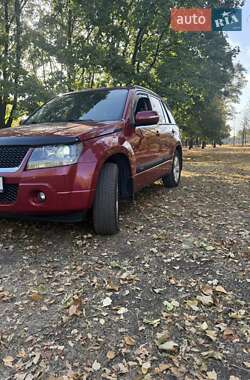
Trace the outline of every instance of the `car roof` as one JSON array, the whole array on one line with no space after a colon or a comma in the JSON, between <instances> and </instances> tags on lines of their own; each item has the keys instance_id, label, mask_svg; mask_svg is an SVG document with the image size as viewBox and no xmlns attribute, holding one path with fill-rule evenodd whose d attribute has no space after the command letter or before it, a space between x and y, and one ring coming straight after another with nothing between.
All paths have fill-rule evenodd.
<instances>
[{"instance_id":1,"label":"car roof","mask_svg":"<svg viewBox=\"0 0 250 380\"><path fill-rule=\"evenodd\" d=\"M139 90L143 92L147 92L155 96L160 98L161 96L157 94L151 90L146 88L142 86L136 85L127 85L129 86L124 86L108 87L92 88L88 88L76 91L72 91L65 93L61 94L63 95L77 93L85 92L90 91L94 91L113 90L117 90L124 89L129 90L133 89L135 90Z\"/></svg>"}]
</instances>

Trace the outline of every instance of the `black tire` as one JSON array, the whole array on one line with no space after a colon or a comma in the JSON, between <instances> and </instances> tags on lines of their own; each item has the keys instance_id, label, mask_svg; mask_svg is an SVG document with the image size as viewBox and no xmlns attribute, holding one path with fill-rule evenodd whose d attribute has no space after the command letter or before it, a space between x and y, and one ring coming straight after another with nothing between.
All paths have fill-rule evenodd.
<instances>
[{"instance_id":1,"label":"black tire","mask_svg":"<svg viewBox=\"0 0 250 380\"><path fill-rule=\"evenodd\" d=\"M170 188L177 187L179 184L181 176L181 159L180 155L178 151L176 151L173 158L173 164L172 162L171 172L162 178L164 186ZM176 171L177 159L178 161L179 170L178 177L176 174L175 169Z\"/></svg>"},{"instance_id":2,"label":"black tire","mask_svg":"<svg viewBox=\"0 0 250 380\"><path fill-rule=\"evenodd\" d=\"M104 235L111 235L117 233L119 230L119 211L118 200L119 196L118 191L118 166L113 163L106 163L103 168L101 172L97 186L93 210L93 219L94 229L97 234Z\"/></svg>"}]
</instances>

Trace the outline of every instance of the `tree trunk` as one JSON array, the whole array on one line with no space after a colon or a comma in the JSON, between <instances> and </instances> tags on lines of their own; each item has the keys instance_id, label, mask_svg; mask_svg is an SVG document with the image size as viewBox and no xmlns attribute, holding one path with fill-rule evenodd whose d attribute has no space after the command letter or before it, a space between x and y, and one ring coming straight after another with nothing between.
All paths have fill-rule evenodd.
<instances>
[{"instance_id":1,"label":"tree trunk","mask_svg":"<svg viewBox=\"0 0 250 380\"><path fill-rule=\"evenodd\" d=\"M67 86L69 91L73 90L72 89L72 86L73 78L72 78L74 70L74 63L72 63L72 57L70 56L72 51L72 41L74 25L72 10L73 9L69 8L68 14L67 25L67 55L68 61L66 67L67 65ZM69 3L67 7L71 7Z\"/></svg>"},{"instance_id":2,"label":"tree trunk","mask_svg":"<svg viewBox=\"0 0 250 380\"><path fill-rule=\"evenodd\" d=\"M12 106L9 117L6 123L5 127L7 128L11 127L16 110L17 106L18 92L19 79L20 75L21 57L21 7L20 0L15 0L14 7L14 16L16 24L15 39L15 45L16 49L15 56L15 62L14 83L14 94Z\"/></svg>"},{"instance_id":3,"label":"tree trunk","mask_svg":"<svg viewBox=\"0 0 250 380\"><path fill-rule=\"evenodd\" d=\"M6 110L7 108L8 96L7 88L9 79L7 69L8 65L9 51L9 36L10 28L9 13L8 0L4 0L3 2L4 6L4 29L5 35L4 42L3 63L3 84L2 91L3 89L2 95L0 98L0 128L4 128L5 126Z\"/></svg>"},{"instance_id":4,"label":"tree trunk","mask_svg":"<svg viewBox=\"0 0 250 380\"><path fill-rule=\"evenodd\" d=\"M138 32L137 33L134 49L133 54L131 61L131 63L134 67L137 61L137 56L140 50L143 36L144 35L144 31L143 28L139 28Z\"/></svg>"}]
</instances>

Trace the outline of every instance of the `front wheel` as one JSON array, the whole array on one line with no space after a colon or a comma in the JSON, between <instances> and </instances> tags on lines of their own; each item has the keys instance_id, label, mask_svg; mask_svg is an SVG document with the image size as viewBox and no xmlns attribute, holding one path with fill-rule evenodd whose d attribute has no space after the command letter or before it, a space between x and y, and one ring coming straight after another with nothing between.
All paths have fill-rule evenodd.
<instances>
[{"instance_id":1,"label":"front wheel","mask_svg":"<svg viewBox=\"0 0 250 380\"><path fill-rule=\"evenodd\" d=\"M117 233L119 230L119 202L118 179L118 168L116 164L112 163L106 163L102 169L96 190L96 192L93 210L93 219L94 229L97 234L104 235L111 235Z\"/></svg>"},{"instance_id":2,"label":"front wheel","mask_svg":"<svg viewBox=\"0 0 250 380\"><path fill-rule=\"evenodd\" d=\"M164 186L171 188L172 187L176 187L179 185L181 174L181 164L180 155L178 151L176 151L173 159L173 163L172 165L171 172L167 175L163 177L162 178Z\"/></svg>"}]
</instances>

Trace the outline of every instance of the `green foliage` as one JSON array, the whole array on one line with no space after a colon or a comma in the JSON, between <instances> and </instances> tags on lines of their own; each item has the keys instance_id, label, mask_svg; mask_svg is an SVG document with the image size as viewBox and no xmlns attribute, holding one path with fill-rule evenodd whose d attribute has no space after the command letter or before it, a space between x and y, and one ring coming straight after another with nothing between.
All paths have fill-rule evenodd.
<instances>
[{"instance_id":1,"label":"green foliage","mask_svg":"<svg viewBox=\"0 0 250 380\"><path fill-rule=\"evenodd\" d=\"M1 54L0 63L0 72L4 72L7 65L7 79L1 80L0 107L4 108L4 102L11 103L19 115L28 112L57 93L88 87L93 87L138 84L151 88L166 98L173 109L178 122L186 126L184 133L188 136L197 136L220 139L227 132L226 121L230 114L230 105L237 100L244 81L244 69L239 65L235 66L232 62L238 51L230 47L223 33L175 33L170 28L170 8L174 6L242 6L242 1L223 1L219 0L197 1L163 0L96 0L92 2L84 0L5 0L1 3L0 52L4 52L4 40L10 42L7 57ZM16 31L16 18L17 2L21 8L20 48L21 60L19 66L16 58L18 47ZM4 19L4 5L7 1L12 20L10 31L6 34L6 23ZM15 93L18 97L18 104L14 106ZM18 84L15 83L15 73L18 73Z\"/></svg>"}]
</instances>

